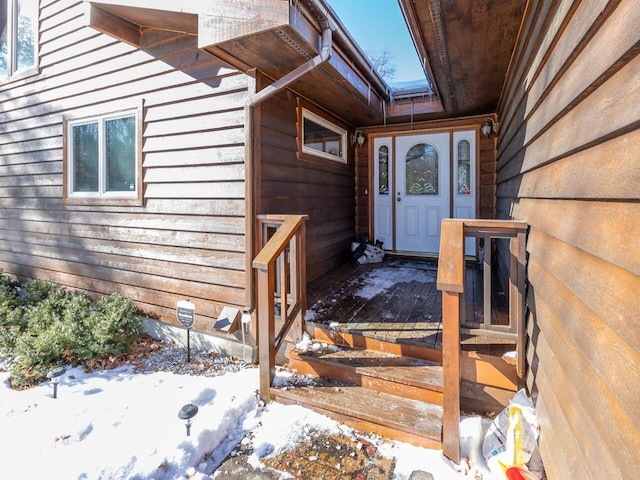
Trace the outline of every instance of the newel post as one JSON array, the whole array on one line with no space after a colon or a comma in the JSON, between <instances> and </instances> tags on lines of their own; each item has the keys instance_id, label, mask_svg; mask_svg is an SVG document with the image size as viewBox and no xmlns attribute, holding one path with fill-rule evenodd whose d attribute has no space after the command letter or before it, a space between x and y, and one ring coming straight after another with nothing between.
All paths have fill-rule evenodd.
<instances>
[{"instance_id":1,"label":"newel post","mask_svg":"<svg viewBox=\"0 0 640 480\"><path fill-rule=\"evenodd\" d=\"M443 220L442 225L437 278L437 289L442 291L443 357L443 375L444 379L443 392L444 411L443 416L443 454L456 463L460 463L460 433L459 429L460 415L460 326L461 300L464 293L464 225L462 221L456 220Z\"/></svg>"},{"instance_id":2,"label":"newel post","mask_svg":"<svg viewBox=\"0 0 640 480\"><path fill-rule=\"evenodd\" d=\"M261 268L257 269L258 321L259 370L260 392L260 397L266 402L271 401L270 391L271 383L275 373L275 346L274 342L275 336L274 301L275 275L275 267L263 269Z\"/></svg>"}]
</instances>

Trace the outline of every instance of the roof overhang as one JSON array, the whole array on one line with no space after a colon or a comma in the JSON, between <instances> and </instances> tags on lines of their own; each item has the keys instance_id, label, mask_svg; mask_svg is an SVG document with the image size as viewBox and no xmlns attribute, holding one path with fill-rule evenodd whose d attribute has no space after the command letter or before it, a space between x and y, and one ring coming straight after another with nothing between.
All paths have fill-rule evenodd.
<instances>
[{"instance_id":1,"label":"roof overhang","mask_svg":"<svg viewBox=\"0 0 640 480\"><path fill-rule=\"evenodd\" d=\"M324 0L305 0L294 2L287 0L253 0L247 3L234 0L218 0L214 3L194 0L85 0L89 7L89 24L100 31L140 48L143 44L144 31L148 29L159 29L196 36L199 48L212 54L246 73L256 68L275 82L319 54L321 42L321 24L329 25L332 31L332 51L329 60L297 79L288 87L302 96L322 106L329 107L333 113L355 126L378 125L389 121L395 110L390 108L391 92L336 16ZM415 96L411 109L423 112L442 112L442 106L438 99Z\"/></svg>"},{"instance_id":2,"label":"roof overhang","mask_svg":"<svg viewBox=\"0 0 640 480\"><path fill-rule=\"evenodd\" d=\"M416 48L424 66L425 72L437 95L442 100L446 116L455 117L492 113L496 111L520 28L527 0L485 0L471 2L467 0L398 0L404 15Z\"/></svg>"}]
</instances>

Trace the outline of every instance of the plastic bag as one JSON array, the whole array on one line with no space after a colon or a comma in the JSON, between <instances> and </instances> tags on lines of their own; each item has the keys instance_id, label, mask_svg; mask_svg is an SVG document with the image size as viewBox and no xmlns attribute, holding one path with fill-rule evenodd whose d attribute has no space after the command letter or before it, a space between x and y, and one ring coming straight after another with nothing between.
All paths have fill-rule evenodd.
<instances>
[{"instance_id":1,"label":"plastic bag","mask_svg":"<svg viewBox=\"0 0 640 480\"><path fill-rule=\"evenodd\" d=\"M382 262L385 254L383 249L377 246L359 242L353 242L351 245L351 258L360 264L371 263L377 263Z\"/></svg>"},{"instance_id":2,"label":"plastic bag","mask_svg":"<svg viewBox=\"0 0 640 480\"><path fill-rule=\"evenodd\" d=\"M503 473L508 466L522 466L528 462L537 446L537 442L540 427L533 404L526 394L524 390L520 390L511 401L508 407L503 410L494 420L490 426L485 436L482 447L482 452L489 468L494 473Z\"/></svg>"}]
</instances>

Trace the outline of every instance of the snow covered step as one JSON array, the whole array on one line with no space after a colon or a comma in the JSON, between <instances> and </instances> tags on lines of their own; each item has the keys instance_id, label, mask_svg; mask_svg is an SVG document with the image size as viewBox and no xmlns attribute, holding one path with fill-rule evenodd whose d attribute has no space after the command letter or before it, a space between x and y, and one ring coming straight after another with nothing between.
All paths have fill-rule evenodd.
<instances>
[{"instance_id":1,"label":"snow covered step","mask_svg":"<svg viewBox=\"0 0 640 480\"><path fill-rule=\"evenodd\" d=\"M427 448L441 448L442 414L443 407L387 393L373 391L356 385L348 385L337 382L323 382L322 385L310 387L296 387L284 389L272 388L270 393L274 399L282 403L303 405L363 431L376 433L385 437L406 442Z\"/></svg>"},{"instance_id":2,"label":"snow covered step","mask_svg":"<svg viewBox=\"0 0 640 480\"><path fill-rule=\"evenodd\" d=\"M328 349L303 352L296 350L289 353L289 365L299 373L332 379L360 386L370 390L397 395L419 401L442 405L442 387L443 383L442 366L433 362L374 351L333 347Z\"/></svg>"}]
</instances>

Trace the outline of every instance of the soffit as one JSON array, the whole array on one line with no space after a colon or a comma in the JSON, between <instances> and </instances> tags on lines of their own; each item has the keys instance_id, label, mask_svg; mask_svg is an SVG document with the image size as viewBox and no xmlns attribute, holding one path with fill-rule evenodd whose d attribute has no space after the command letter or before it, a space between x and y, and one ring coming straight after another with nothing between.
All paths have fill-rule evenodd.
<instances>
[{"instance_id":1,"label":"soffit","mask_svg":"<svg viewBox=\"0 0 640 480\"><path fill-rule=\"evenodd\" d=\"M427 75L442 101L446 116L455 117L495 112L510 63L526 4L526 0L398 0L400 4L416 47L426 66Z\"/></svg>"}]
</instances>

